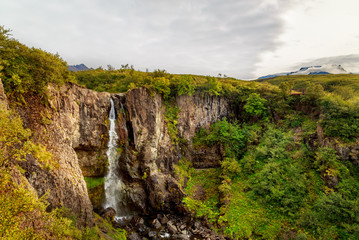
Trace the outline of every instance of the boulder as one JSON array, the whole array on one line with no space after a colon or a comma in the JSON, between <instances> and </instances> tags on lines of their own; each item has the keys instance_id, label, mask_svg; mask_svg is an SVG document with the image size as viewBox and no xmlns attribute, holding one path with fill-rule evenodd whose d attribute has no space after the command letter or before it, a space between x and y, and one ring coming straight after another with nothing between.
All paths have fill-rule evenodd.
<instances>
[{"instance_id":1,"label":"boulder","mask_svg":"<svg viewBox=\"0 0 359 240\"><path fill-rule=\"evenodd\" d=\"M170 222L167 222L167 226L168 230L171 234L176 234L178 232L177 228L173 222L172 221L168 221Z\"/></svg>"},{"instance_id":2,"label":"boulder","mask_svg":"<svg viewBox=\"0 0 359 240\"><path fill-rule=\"evenodd\" d=\"M129 240L142 240L142 239L139 235L139 234L135 232L130 235L128 237Z\"/></svg>"},{"instance_id":3,"label":"boulder","mask_svg":"<svg viewBox=\"0 0 359 240\"><path fill-rule=\"evenodd\" d=\"M153 224L151 225L157 229L161 228L162 226L159 220L157 218L153 220L151 224Z\"/></svg>"},{"instance_id":4,"label":"boulder","mask_svg":"<svg viewBox=\"0 0 359 240\"><path fill-rule=\"evenodd\" d=\"M115 209L111 208L113 207L108 207L110 208L106 208L101 214L101 217L110 221L110 222L114 221L114 217L116 216L116 212Z\"/></svg>"}]
</instances>

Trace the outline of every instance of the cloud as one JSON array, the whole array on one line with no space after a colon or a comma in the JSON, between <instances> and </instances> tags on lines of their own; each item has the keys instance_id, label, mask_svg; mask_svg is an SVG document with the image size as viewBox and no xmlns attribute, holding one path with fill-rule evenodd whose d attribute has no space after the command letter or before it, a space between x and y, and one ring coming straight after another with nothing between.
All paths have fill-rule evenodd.
<instances>
[{"instance_id":1,"label":"cloud","mask_svg":"<svg viewBox=\"0 0 359 240\"><path fill-rule=\"evenodd\" d=\"M267 51L263 51L258 62L256 64L256 76L260 76L267 75L272 73L293 71L293 65L298 63L305 65L312 60L334 56L345 56L355 54L359 54L358 29L353 27L353 23L359 22L359 16L356 10L359 6L359 2L355 0L344 0L340 1L334 0L315 0L311 1L304 1L300 4L294 3L286 9L281 16L284 23L284 31L278 36L277 41L281 42L278 46ZM345 59L336 59L340 61Z\"/></svg>"},{"instance_id":2,"label":"cloud","mask_svg":"<svg viewBox=\"0 0 359 240\"><path fill-rule=\"evenodd\" d=\"M65 1L56 0L48 1L35 0L31 1L17 0L0 2L0 22L14 30L14 34L21 42L53 52L57 52L70 64L84 63L92 67L104 66L110 64L116 67L126 63L133 64L136 68L163 69L175 73L191 73L209 75L216 75L220 73L241 78L252 78L256 63L259 59L261 53L278 48L281 44L275 39L282 33L284 23L280 16L282 12L298 1L270 0L229 0L225 1L219 0L196 1L186 0L181 1L167 0L111 0L105 1L95 0L87 1L83 0Z\"/></svg>"}]
</instances>

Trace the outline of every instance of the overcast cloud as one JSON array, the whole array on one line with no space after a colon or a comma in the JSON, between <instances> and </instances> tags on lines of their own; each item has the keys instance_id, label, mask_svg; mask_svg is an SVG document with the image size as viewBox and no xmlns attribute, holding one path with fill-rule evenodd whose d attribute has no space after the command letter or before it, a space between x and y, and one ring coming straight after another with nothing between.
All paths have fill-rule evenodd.
<instances>
[{"instance_id":1,"label":"overcast cloud","mask_svg":"<svg viewBox=\"0 0 359 240\"><path fill-rule=\"evenodd\" d=\"M54 53L58 52L69 64L83 64L94 68L110 64L118 69L123 64L133 64L136 69L146 70L164 69L172 73L190 73L208 75L216 75L220 73L239 78L248 79L284 70L290 66L295 66L307 59L330 57L330 50L325 54L292 56L290 52L294 46L287 43L301 41L293 31L294 26L308 23L300 18L306 14L317 16L316 8L333 0L324 1L270 0L152 0L109 0L105 1L95 0L0 0L0 24L13 30L13 36L29 46L34 46ZM355 54L359 54L358 43L350 53L347 46L344 52L337 50L333 56ZM343 7L358 9L358 5L354 0L343 0ZM359 32L355 26L352 30L348 44L352 44L354 35L359 41ZM340 32L341 38L346 38L346 32ZM349 2L357 6L346 6ZM295 51L300 51L297 45ZM328 39L329 42L337 39ZM354 17L354 21L359 19Z\"/></svg>"}]
</instances>

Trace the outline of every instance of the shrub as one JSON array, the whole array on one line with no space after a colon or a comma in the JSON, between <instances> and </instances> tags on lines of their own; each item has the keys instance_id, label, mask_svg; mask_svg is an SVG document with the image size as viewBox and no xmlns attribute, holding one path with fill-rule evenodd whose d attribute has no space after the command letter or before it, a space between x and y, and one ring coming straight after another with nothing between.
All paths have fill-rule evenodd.
<instances>
[{"instance_id":1,"label":"shrub","mask_svg":"<svg viewBox=\"0 0 359 240\"><path fill-rule=\"evenodd\" d=\"M324 98L321 104L323 113L323 119L321 123L325 134L327 136L339 137L347 141L352 141L359 136L359 111L358 102L345 101L338 97L334 96L329 96Z\"/></svg>"},{"instance_id":2,"label":"shrub","mask_svg":"<svg viewBox=\"0 0 359 240\"><path fill-rule=\"evenodd\" d=\"M192 96L195 91L195 87L193 83L193 79L191 76L185 75L183 76L181 76L177 79L175 80L179 81L177 83L177 93L179 96L185 94L189 95L187 96Z\"/></svg>"},{"instance_id":3,"label":"shrub","mask_svg":"<svg viewBox=\"0 0 359 240\"><path fill-rule=\"evenodd\" d=\"M29 48L10 37L9 30L5 30L4 27L0 26L0 66L4 66L0 68L3 84L5 91L8 97L13 100L17 100L18 102L25 103L24 93L25 94L29 93L34 94L47 101L47 87L49 83L62 84L69 81L74 81L74 79L67 69L67 64L57 55L52 54L39 49Z\"/></svg>"},{"instance_id":4,"label":"shrub","mask_svg":"<svg viewBox=\"0 0 359 240\"><path fill-rule=\"evenodd\" d=\"M267 100L260 97L261 96L257 93L254 93L250 94L246 101L247 102L244 106L245 111L249 113L252 116L260 117L266 115L266 107L265 107Z\"/></svg>"}]
</instances>

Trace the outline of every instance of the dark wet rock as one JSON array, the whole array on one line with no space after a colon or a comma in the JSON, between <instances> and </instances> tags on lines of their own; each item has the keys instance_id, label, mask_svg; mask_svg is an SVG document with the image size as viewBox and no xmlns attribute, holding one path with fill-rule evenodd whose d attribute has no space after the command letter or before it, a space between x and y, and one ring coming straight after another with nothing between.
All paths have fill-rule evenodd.
<instances>
[{"instance_id":1,"label":"dark wet rock","mask_svg":"<svg viewBox=\"0 0 359 240\"><path fill-rule=\"evenodd\" d=\"M133 233L129 236L128 237L129 240L142 240L142 239L139 235L139 234L135 232Z\"/></svg>"},{"instance_id":2,"label":"dark wet rock","mask_svg":"<svg viewBox=\"0 0 359 240\"><path fill-rule=\"evenodd\" d=\"M195 229L199 229L201 226L201 225L200 221L196 221L193 226L194 226Z\"/></svg>"},{"instance_id":3,"label":"dark wet rock","mask_svg":"<svg viewBox=\"0 0 359 240\"><path fill-rule=\"evenodd\" d=\"M147 226L143 225L144 226L140 226L138 229L138 232L142 233L146 233L150 230L149 229Z\"/></svg>"},{"instance_id":4,"label":"dark wet rock","mask_svg":"<svg viewBox=\"0 0 359 240\"><path fill-rule=\"evenodd\" d=\"M177 233L178 232L177 227L172 223L174 222L170 221L167 223L167 227L170 233L173 234Z\"/></svg>"},{"instance_id":5,"label":"dark wet rock","mask_svg":"<svg viewBox=\"0 0 359 240\"><path fill-rule=\"evenodd\" d=\"M159 220L158 219L154 219L152 222L152 226L156 228L157 229L161 228L162 225L161 224Z\"/></svg>"},{"instance_id":6,"label":"dark wet rock","mask_svg":"<svg viewBox=\"0 0 359 240\"><path fill-rule=\"evenodd\" d=\"M160 219L161 224L167 224L169 220L167 216L166 215L162 215L164 216Z\"/></svg>"},{"instance_id":7,"label":"dark wet rock","mask_svg":"<svg viewBox=\"0 0 359 240\"><path fill-rule=\"evenodd\" d=\"M186 229L186 224L181 224L179 227L180 230L182 230Z\"/></svg>"},{"instance_id":8,"label":"dark wet rock","mask_svg":"<svg viewBox=\"0 0 359 240\"><path fill-rule=\"evenodd\" d=\"M186 234L176 234L172 236L173 239L180 240L189 240L190 239L188 235Z\"/></svg>"},{"instance_id":9,"label":"dark wet rock","mask_svg":"<svg viewBox=\"0 0 359 240\"><path fill-rule=\"evenodd\" d=\"M101 214L101 217L108 220L112 222L113 221L116 214L115 208L114 210L112 207L108 207L110 208L106 208Z\"/></svg>"},{"instance_id":10,"label":"dark wet rock","mask_svg":"<svg viewBox=\"0 0 359 240\"><path fill-rule=\"evenodd\" d=\"M144 220L143 218L138 216L134 216L131 220L130 223L131 225L136 226L140 226L144 225Z\"/></svg>"},{"instance_id":11,"label":"dark wet rock","mask_svg":"<svg viewBox=\"0 0 359 240\"><path fill-rule=\"evenodd\" d=\"M148 237L152 238L157 236L157 232L155 231L151 231L148 233Z\"/></svg>"}]
</instances>

